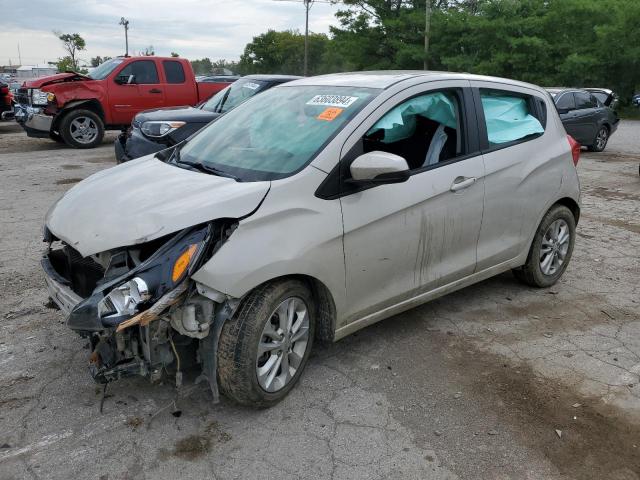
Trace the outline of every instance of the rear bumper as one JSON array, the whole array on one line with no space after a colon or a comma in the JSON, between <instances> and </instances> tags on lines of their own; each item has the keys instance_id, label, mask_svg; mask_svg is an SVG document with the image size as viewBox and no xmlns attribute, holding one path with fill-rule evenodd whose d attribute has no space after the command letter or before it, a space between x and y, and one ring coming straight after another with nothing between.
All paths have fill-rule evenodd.
<instances>
[{"instance_id":1,"label":"rear bumper","mask_svg":"<svg viewBox=\"0 0 640 480\"><path fill-rule=\"evenodd\" d=\"M45 280L50 297L67 316L68 316L75 307L84 300L71 289L69 282L57 273L47 256L44 256L41 261L41 265L45 274Z\"/></svg>"}]
</instances>

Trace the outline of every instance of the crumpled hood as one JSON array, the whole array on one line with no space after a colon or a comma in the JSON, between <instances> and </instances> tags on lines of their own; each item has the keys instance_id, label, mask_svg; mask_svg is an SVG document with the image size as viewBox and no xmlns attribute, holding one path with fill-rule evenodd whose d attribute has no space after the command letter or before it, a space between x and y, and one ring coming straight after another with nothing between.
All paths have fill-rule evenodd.
<instances>
[{"instance_id":1,"label":"crumpled hood","mask_svg":"<svg viewBox=\"0 0 640 480\"><path fill-rule=\"evenodd\" d=\"M84 75L76 73L70 72L66 72L68 73L63 73L47 76L25 81L25 88L40 88L46 85L49 85L57 83L72 81L92 81L93 79Z\"/></svg>"},{"instance_id":2,"label":"crumpled hood","mask_svg":"<svg viewBox=\"0 0 640 480\"><path fill-rule=\"evenodd\" d=\"M84 257L112 249L146 242L197 224L224 217L235 218L246 216L257 208L270 188L270 182L237 182L233 179L188 170L169 165L151 156L145 157L96 173L71 188L47 213L45 222L48 228L55 236L73 247Z\"/></svg>"}]
</instances>

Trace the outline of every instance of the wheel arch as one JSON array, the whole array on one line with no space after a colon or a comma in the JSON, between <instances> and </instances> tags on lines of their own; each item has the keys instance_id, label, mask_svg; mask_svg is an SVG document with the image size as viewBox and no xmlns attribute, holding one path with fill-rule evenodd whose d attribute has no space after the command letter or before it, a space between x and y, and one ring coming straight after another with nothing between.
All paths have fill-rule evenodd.
<instances>
[{"instance_id":1,"label":"wheel arch","mask_svg":"<svg viewBox=\"0 0 640 480\"><path fill-rule=\"evenodd\" d=\"M314 277L304 274L288 274L272 278L253 288L247 294L256 289L266 284L286 280L297 280L305 284L310 290L315 301L316 326L315 339L323 343L330 343L334 341L336 321L336 308L334 299L332 294L328 287L321 281Z\"/></svg>"},{"instance_id":2,"label":"wheel arch","mask_svg":"<svg viewBox=\"0 0 640 480\"><path fill-rule=\"evenodd\" d=\"M580 207L578 203L573 199L569 197L563 197L554 203L547 211L547 212L556 205L563 205L567 207L572 213L574 217L577 226L580 216Z\"/></svg>"},{"instance_id":3,"label":"wheel arch","mask_svg":"<svg viewBox=\"0 0 640 480\"><path fill-rule=\"evenodd\" d=\"M68 103L63 107L55 118L52 127L53 130L58 131L59 125L63 117L68 113L74 110L81 108L92 111L98 115L102 121L105 127L105 115L102 106L98 100L94 99L87 99L85 100L76 100Z\"/></svg>"}]
</instances>

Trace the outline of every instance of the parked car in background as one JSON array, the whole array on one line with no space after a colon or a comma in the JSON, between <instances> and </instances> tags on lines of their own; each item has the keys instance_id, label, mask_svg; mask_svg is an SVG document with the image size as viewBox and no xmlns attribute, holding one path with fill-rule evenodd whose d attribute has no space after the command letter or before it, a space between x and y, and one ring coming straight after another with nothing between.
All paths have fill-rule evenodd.
<instances>
[{"instance_id":1,"label":"parked car in background","mask_svg":"<svg viewBox=\"0 0 640 480\"><path fill-rule=\"evenodd\" d=\"M605 106L591 93L585 90L575 89L547 88L553 98L558 112L567 133L591 151L600 152L604 150L610 137L617 129L619 122L617 114L610 108Z\"/></svg>"},{"instance_id":2,"label":"parked car in background","mask_svg":"<svg viewBox=\"0 0 640 480\"><path fill-rule=\"evenodd\" d=\"M0 119L5 120L13 118L13 104L12 100L13 96L7 83L0 81Z\"/></svg>"},{"instance_id":3,"label":"parked car in background","mask_svg":"<svg viewBox=\"0 0 640 480\"><path fill-rule=\"evenodd\" d=\"M165 108L145 111L137 114L134 119L130 128L116 139L115 146L116 161L120 163L146 155L155 153L172 146L186 139L210 122L254 95L280 84L300 78L295 76L275 75L250 75L241 78L219 92L207 101L196 107L185 107Z\"/></svg>"},{"instance_id":4,"label":"parked car in background","mask_svg":"<svg viewBox=\"0 0 640 480\"><path fill-rule=\"evenodd\" d=\"M42 263L51 297L68 316L67 326L90 341L90 373L101 384L134 374L157 380L169 370L181 385L181 365L198 362L216 400L219 389L236 402L257 407L270 406L282 399L299 380L315 340L333 341L420 304L512 269L518 279L534 287L550 287L562 276L571 258L580 210L577 165L580 151L572 148L549 95L541 87L509 80L462 73L397 72L362 72L311 77L279 85L244 102L163 155L148 156L99 172L72 187L48 212L43 231L48 247Z\"/></svg>"},{"instance_id":5,"label":"parked car in background","mask_svg":"<svg viewBox=\"0 0 640 480\"><path fill-rule=\"evenodd\" d=\"M230 83L196 83L191 65L188 60L170 57L116 57L97 67L88 75L70 72L39 78L25 82L16 95L15 118L29 136L53 139L77 148L93 148L101 143L105 129L122 129L127 127L138 112L152 108L181 105L195 105L207 99Z\"/></svg>"},{"instance_id":6,"label":"parked car in background","mask_svg":"<svg viewBox=\"0 0 640 480\"><path fill-rule=\"evenodd\" d=\"M595 96L603 105L612 109L615 111L617 110L619 103L619 98L617 94L610 89L600 88L585 88L584 90L589 92Z\"/></svg>"},{"instance_id":7,"label":"parked car in background","mask_svg":"<svg viewBox=\"0 0 640 480\"><path fill-rule=\"evenodd\" d=\"M214 76L203 76L200 81L208 83L225 83L229 84L241 78L240 76L230 75L216 75Z\"/></svg>"},{"instance_id":8,"label":"parked car in background","mask_svg":"<svg viewBox=\"0 0 640 480\"><path fill-rule=\"evenodd\" d=\"M636 107L640 107L640 94L637 94L633 96L631 101L632 105Z\"/></svg>"}]
</instances>

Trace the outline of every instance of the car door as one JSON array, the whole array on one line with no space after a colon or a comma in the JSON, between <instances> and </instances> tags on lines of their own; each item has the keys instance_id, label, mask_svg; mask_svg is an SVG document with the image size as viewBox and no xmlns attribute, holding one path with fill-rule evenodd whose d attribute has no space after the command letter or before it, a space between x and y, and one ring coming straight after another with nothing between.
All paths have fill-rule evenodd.
<instances>
[{"instance_id":1,"label":"car door","mask_svg":"<svg viewBox=\"0 0 640 480\"><path fill-rule=\"evenodd\" d=\"M143 59L130 62L116 73L109 85L110 106L112 110L113 124L129 124L135 114L143 110L163 107L165 102L163 86L161 83L155 59Z\"/></svg>"},{"instance_id":2,"label":"car door","mask_svg":"<svg viewBox=\"0 0 640 480\"><path fill-rule=\"evenodd\" d=\"M351 135L345 144L340 165L342 179L341 200L344 228L344 244L347 298L347 321L352 321L473 273L476 265L476 246L482 218L484 187L484 167L477 145L477 136L473 135L475 119L469 117L470 94L467 81L433 82L412 87L386 101ZM403 183L377 185L370 189L349 184L349 164L362 153L379 150L403 155L411 169L409 179ZM418 104L434 95L443 95L452 105L456 112L454 120L439 114L436 108L426 115L415 115L415 122L409 118L424 107L404 108L413 103ZM439 127L442 132L449 131L441 149L431 147ZM403 139L411 130L404 128L413 122L415 127L411 137ZM435 162L427 165L429 157ZM446 100L440 105L446 109Z\"/></svg>"},{"instance_id":3,"label":"car door","mask_svg":"<svg viewBox=\"0 0 640 480\"><path fill-rule=\"evenodd\" d=\"M485 190L483 219L478 242L477 271L481 271L509 262L527 250L532 230L536 226L542 210L560 187L562 179L562 162L566 151L558 147L557 132L547 131L547 110L554 107L549 98L538 91L522 87L488 82L472 81L479 119L478 124L485 171Z\"/></svg>"},{"instance_id":4,"label":"car door","mask_svg":"<svg viewBox=\"0 0 640 480\"><path fill-rule=\"evenodd\" d=\"M580 137L579 142L584 145L592 145L599 126L599 112L597 100L589 92L575 91L574 96L577 109L569 114L573 114L579 126Z\"/></svg>"},{"instance_id":5,"label":"car door","mask_svg":"<svg viewBox=\"0 0 640 480\"><path fill-rule=\"evenodd\" d=\"M572 91L559 93L555 101L556 106L560 115L561 120L567 133L580 142L583 136L581 132L581 119L577 113L575 99Z\"/></svg>"}]
</instances>

